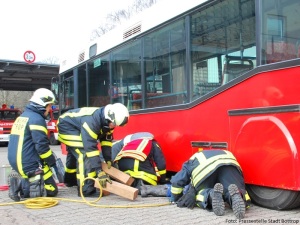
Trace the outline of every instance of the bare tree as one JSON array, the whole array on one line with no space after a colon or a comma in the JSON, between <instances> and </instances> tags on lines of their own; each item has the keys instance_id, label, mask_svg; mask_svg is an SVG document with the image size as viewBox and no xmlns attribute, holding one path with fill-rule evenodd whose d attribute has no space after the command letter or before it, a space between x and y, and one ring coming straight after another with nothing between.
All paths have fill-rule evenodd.
<instances>
[{"instance_id":1,"label":"bare tree","mask_svg":"<svg viewBox=\"0 0 300 225\"><path fill-rule=\"evenodd\" d=\"M135 14L139 13L145 9L150 7L154 4L160 0L135 0L132 6L129 6L128 9L117 10L117 11L109 13L106 17L106 19L104 23L99 25L98 28L94 29L91 34L90 39L92 41L98 37L99 37L118 26L122 21L130 19Z\"/></svg>"},{"instance_id":2,"label":"bare tree","mask_svg":"<svg viewBox=\"0 0 300 225\"><path fill-rule=\"evenodd\" d=\"M53 56L48 58L47 58L41 61L41 63L50 64L59 64L59 59L57 57Z\"/></svg>"},{"instance_id":3,"label":"bare tree","mask_svg":"<svg viewBox=\"0 0 300 225\"><path fill-rule=\"evenodd\" d=\"M0 106L1 108L4 103L5 105L6 103L7 107L13 106L22 110L23 110L25 106L28 102L33 93L34 92L26 91L9 91L1 90L0 93Z\"/></svg>"}]
</instances>

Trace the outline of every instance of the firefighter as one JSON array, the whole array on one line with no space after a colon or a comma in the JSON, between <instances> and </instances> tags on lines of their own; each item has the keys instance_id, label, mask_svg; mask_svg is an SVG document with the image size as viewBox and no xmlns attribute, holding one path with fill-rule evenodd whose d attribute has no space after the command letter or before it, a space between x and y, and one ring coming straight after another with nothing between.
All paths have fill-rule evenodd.
<instances>
[{"instance_id":1,"label":"firefighter","mask_svg":"<svg viewBox=\"0 0 300 225\"><path fill-rule=\"evenodd\" d=\"M225 212L225 207L224 200L232 208L235 215L238 219L244 218L246 206L247 208L250 203L250 199L246 191L244 180L241 168L236 159L231 152L224 150L203 150L203 151L195 153L190 159L183 164L182 169L171 178L171 201L176 202L178 207L183 207L192 208L196 205L202 208L208 209L212 209L217 216L222 216ZM184 194L182 193L185 185L190 184L188 191Z\"/></svg>"},{"instance_id":2,"label":"firefighter","mask_svg":"<svg viewBox=\"0 0 300 225\"><path fill-rule=\"evenodd\" d=\"M90 196L95 196L96 190L92 179L83 180L88 177L93 178L98 177L101 187L106 187L106 182L111 182L109 176L102 170L98 147L98 140L100 141L102 153L109 169L111 166L111 151L113 136L113 131L116 126L122 126L126 125L129 119L129 113L126 107L120 103L113 104L110 104L100 108L90 107L79 108L70 110L61 115L58 120L58 140L62 143L66 145L67 149L66 167L64 181L67 186L78 186L78 194L80 197L80 186L82 186L82 192L85 197Z\"/></svg>"},{"instance_id":3,"label":"firefighter","mask_svg":"<svg viewBox=\"0 0 300 225\"><path fill-rule=\"evenodd\" d=\"M8 160L13 169L21 176L19 177L10 177L9 197L15 201L20 201L20 198L39 197L46 195L52 197L57 195L58 189L49 167L54 167L56 162L55 156L49 146L49 140L47 134L47 129L45 119L51 109L52 105L56 103L55 95L49 90L44 88L40 88L35 91L24 111L16 120L13 125L10 136L8 148Z\"/></svg>"},{"instance_id":4,"label":"firefighter","mask_svg":"<svg viewBox=\"0 0 300 225\"><path fill-rule=\"evenodd\" d=\"M166 161L160 146L151 133L145 132L139 132L132 134L128 135L120 141L113 143L112 150L112 159L114 159L113 164L117 168L135 178L135 182L131 185L139 189L140 189L140 185L156 185L159 183L166 183Z\"/></svg>"}]
</instances>

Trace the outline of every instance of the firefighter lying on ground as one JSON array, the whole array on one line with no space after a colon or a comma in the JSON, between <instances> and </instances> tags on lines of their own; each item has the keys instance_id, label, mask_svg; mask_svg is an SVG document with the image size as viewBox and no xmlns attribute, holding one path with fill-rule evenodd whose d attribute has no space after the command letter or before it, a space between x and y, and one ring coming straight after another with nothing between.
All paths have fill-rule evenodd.
<instances>
[{"instance_id":1,"label":"firefighter lying on ground","mask_svg":"<svg viewBox=\"0 0 300 225\"><path fill-rule=\"evenodd\" d=\"M98 147L97 148L98 140L100 140L101 148L104 158L110 169L111 165L111 149L113 137L113 131L116 126L124 126L129 121L129 113L126 107L120 103L114 103L101 108L91 107L87 107L69 110L60 116L58 120L58 140L62 143L66 145L67 149L66 166L64 182L67 186L78 186L78 194L80 197L80 185L83 184L82 191L84 196L95 196L96 191L93 179L88 179L83 183L84 179L88 177L93 178L98 177L101 187L106 187L106 182L111 182L109 176L102 170Z\"/></svg>"},{"instance_id":2,"label":"firefighter lying on ground","mask_svg":"<svg viewBox=\"0 0 300 225\"><path fill-rule=\"evenodd\" d=\"M128 174L135 179L135 180L132 186L140 190L141 185L157 185L158 183L163 184L166 182L166 165L165 158L161 149L158 143L154 138L152 134L147 132L139 132L132 134L128 135L120 141L113 143L112 149L112 153L113 165L120 170Z\"/></svg>"},{"instance_id":3,"label":"firefighter lying on ground","mask_svg":"<svg viewBox=\"0 0 300 225\"><path fill-rule=\"evenodd\" d=\"M15 121L12 128L8 148L8 160L13 169L18 173L18 175L10 178L9 197L15 201L20 201L21 198L40 197L45 195L50 197L57 196L58 190L50 168L55 166L56 160L49 146L49 140L47 134L47 129L45 119L51 108L56 102L54 94L49 89L41 88L35 91L24 111Z\"/></svg>"},{"instance_id":4,"label":"firefighter lying on ground","mask_svg":"<svg viewBox=\"0 0 300 225\"><path fill-rule=\"evenodd\" d=\"M235 215L238 219L244 218L245 210L250 205L250 199L246 191L244 180L241 168L236 159L231 152L224 150L203 150L203 151L195 153L189 160L184 163L181 170L171 178L171 201L176 202L178 207L183 207L192 208L196 205L205 209L212 209L217 216L222 216L225 212L225 207L224 200L232 208ZM183 195L183 190L186 184L190 184L188 191Z\"/></svg>"}]
</instances>

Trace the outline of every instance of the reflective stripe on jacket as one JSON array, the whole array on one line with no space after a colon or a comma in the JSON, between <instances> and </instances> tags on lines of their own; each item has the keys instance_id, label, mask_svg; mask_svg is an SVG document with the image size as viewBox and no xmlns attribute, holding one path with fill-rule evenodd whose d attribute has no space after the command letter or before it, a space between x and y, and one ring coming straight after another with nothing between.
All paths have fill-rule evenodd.
<instances>
[{"instance_id":1,"label":"reflective stripe on jacket","mask_svg":"<svg viewBox=\"0 0 300 225\"><path fill-rule=\"evenodd\" d=\"M11 132L8 148L8 159L10 163L14 170L18 171L24 178L28 178L27 177L26 173L37 169L41 164L43 167L44 161L50 165L55 162L55 158L49 146L49 141L47 133L47 129L44 114L31 105L27 105L24 112L17 118L13 125Z\"/></svg>"},{"instance_id":2,"label":"reflective stripe on jacket","mask_svg":"<svg viewBox=\"0 0 300 225\"><path fill-rule=\"evenodd\" d=\"M100 164L99 152L98 147L98 139L101 145L101 149L103 153L104 159L107 161L111 161L111 150L113 135L112 137L113 129L109 129L108 125L104 117L104 107L100 108L94 107L86 107L70 110L61 115L58 120L58 140L68 146L82 149L86 153L87 157L94 157L91 163L93 168L97 168L95 166Z\"/></svg>"},{"instance_id":3,"label":"reflective stripe on jacket","mask_svg":"<svg viewBox=\"0 0 300 225\"><path fill-rule=\"evenodd\" d=\"M221 166L230 165L235 166L241 172L241 167L231 152L224 150L203 150L203 151L195 153L190 159L183 164L182 168L176 175L172 177L171 182L172 186L170 191L174 194L178 194L182 193L184 187L192 182L193 186L198 190L202 182L206 179L216 170Z\"/></svg>"}]
</instances>

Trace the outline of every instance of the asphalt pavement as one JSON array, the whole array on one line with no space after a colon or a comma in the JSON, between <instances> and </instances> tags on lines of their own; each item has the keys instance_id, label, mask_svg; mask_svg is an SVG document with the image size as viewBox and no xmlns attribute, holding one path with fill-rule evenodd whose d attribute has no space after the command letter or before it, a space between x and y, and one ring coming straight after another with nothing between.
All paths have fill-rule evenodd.
<instances>
[{"instance_id":1,"label":"asphalt pavement","mask_svg":"<svg viewBox=\"0 0 300 225\"><path fill-rule=\"evenodd\" d=\"M5 190L5 185L2 184L0 194L0 225L8 225L12 224L17 225L51 225L55 224L72 225L83 224L92 225L96 224L117 225L121 224L142 225L150 224L161 225L168 225L177 224L181 225L200 224L212 225L221 224L300 224L300 209L281 211L272 210L253 205L246 211L245 219L239 220L236 219L231 209L227 206L225 216L217 216L212 212L198 208L191 209L179 208L175 205L168 204L168 198L160 197L151 197L143 198L139 196L134 200L128 200L113 194L100 198L99 202L92 202L98 198L89 198L83 199L77 196L77 191L76 187L71 187L59 186L59 193L57 198L47 199L46 202L59 203L52 207L46 208L39 205L37 209L27 208L31 206L28 201L15 203L8 196L8 190ZM0 165L8 165L7 156L7 147L0 147ZM53 151L65 162L65 156L61 154L60 146L51 146ZM0 182L3 175L3 169L0 169Z\"/></svg>"}]
</instances>

